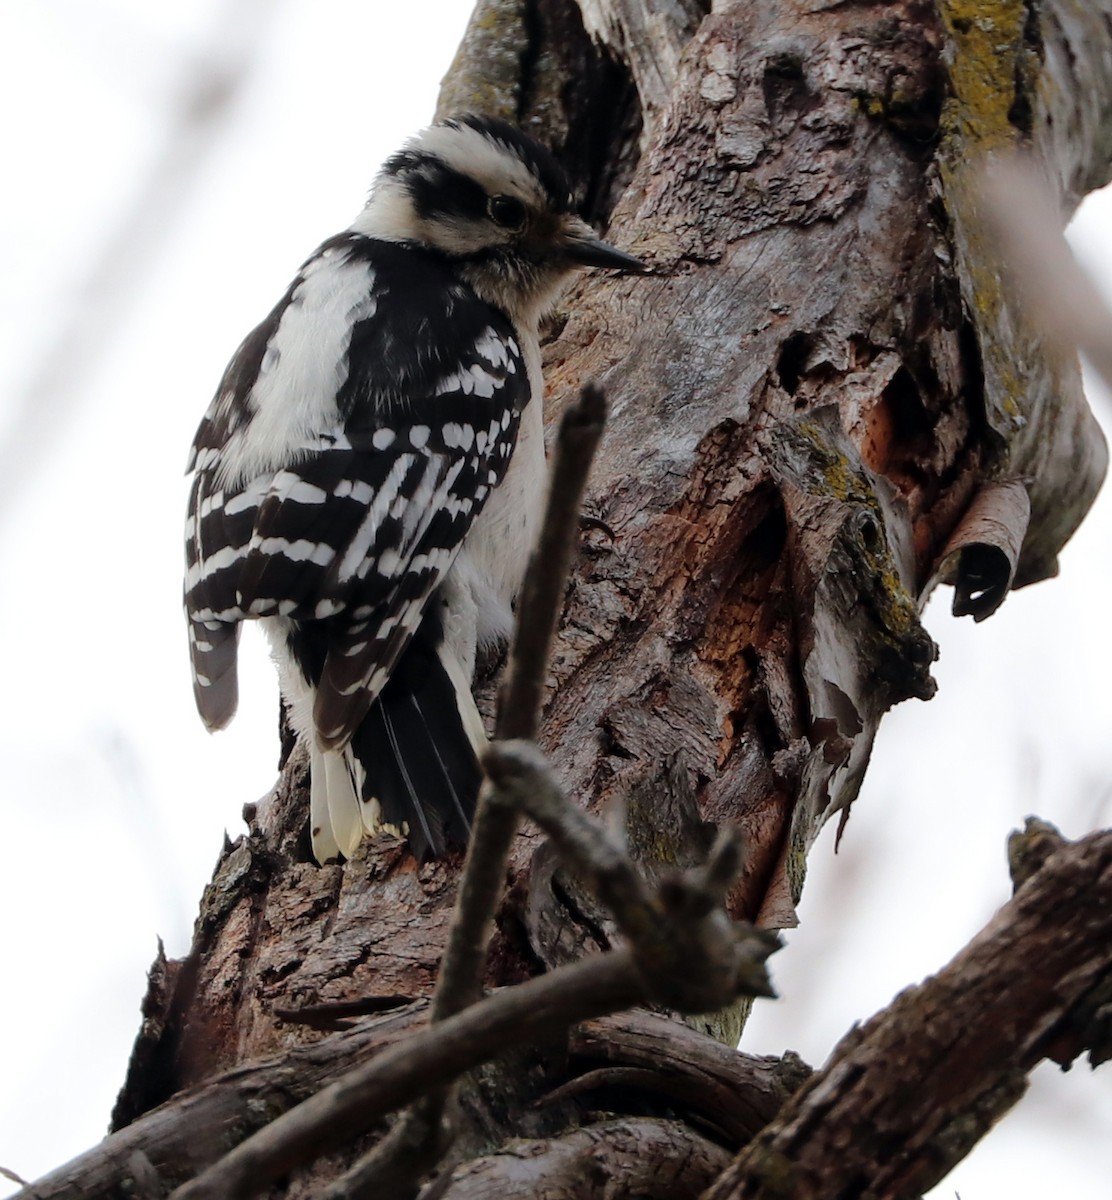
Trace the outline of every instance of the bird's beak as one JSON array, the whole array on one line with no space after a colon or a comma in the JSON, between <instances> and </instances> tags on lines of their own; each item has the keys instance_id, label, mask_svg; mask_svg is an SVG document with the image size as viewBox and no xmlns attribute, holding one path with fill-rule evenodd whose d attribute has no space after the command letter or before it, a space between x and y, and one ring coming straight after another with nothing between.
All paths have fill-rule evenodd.
<instances>
[{"instance_id":1,"label":"bird's beak","mask_svg":"<svg viewBox=\"0 0 1112 1200\"><path fill-rule=\"evenodd\" d=\"M647 273L650 269L647 264L635 257L597 238L593 230L584 222L577 219L567 226L564 247L565 256L572 264L589 267L601 267L642 274Z\"/></svg>"}]
</instances>

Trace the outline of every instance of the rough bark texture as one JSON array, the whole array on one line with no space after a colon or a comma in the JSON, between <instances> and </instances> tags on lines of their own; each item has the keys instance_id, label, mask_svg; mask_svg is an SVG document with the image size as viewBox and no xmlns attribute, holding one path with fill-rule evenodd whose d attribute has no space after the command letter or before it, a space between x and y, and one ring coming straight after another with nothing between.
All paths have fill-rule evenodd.
<instances>
[{"instance_id":1,"label":"rough bark texture","mask_svg":"<svg viewBox=\"0 0 1112 1200\"><path fill-rule=\"evenodd\" d=\"M602 523L586 531L552 671L544 744L569 790L588 809L623 804L632 848L648 873L700 860L720 822L739 822L748 839L749 862L729 901L730 912L776 928L792 924L810 847L826 819L849 814L883 712L905 698L931 696L934 649L918 615L942 567L972 599L1053 574L1058 550L1083 516L1105 471L1106 449L1082 397L1076 364L1043 360L981 242L972 170L976 155L1025 145L1037 152L1065 212L1108 176L1112 149L1112 0L893 0L853 4L790 0L701 6L694 0L481 0L442 97L442 109L470 107L510 116L554 146L580 183L585 213L657 269L649 280L586 280L568 300L546 347L552 413L590 376L607 385L613 416L591 485L587 511ZM228 846L203 900L190 959L160 972L115 1122L121 1127L179 1091L247 1062L278 1056L318 1037L282 1012L376 996L384 1007L429 996L450 919L458 859L417 867L398 840L367 841L348 865L317 868L308 851L305 757L295 751L245 837ZM567 876L535 830L517 839L487 982L506 985L611 943L611 923ZM480 1072L464 1101L464 1151L494 1151L507 1136L549 1139L586 1119L565 1105L525 1108L566 1078L558 1046L516 1057ZM743 1016L738 1010L709 1016L702 1026L732 1046ZM302 1195L327 1171L303 1174L284 1195ZM989 491L1000 487L1029 501L998 506Z\"/></svg>"},{"instance_id":2,"label":"rough bark texture","mask_svg":"<svg viewBox=\"0 0 1112 1200\"><path fill-rule=\"evenodd\" d=\"M935 1185L1024 1093L1027 1073L1047 1056L1066 1065L1085 1047L1094 1065L1109 1056L1107 1002L1112 976L1112 833L1104 832L1062 848L1045 862L984 930L939 974L900 995L889 1008L846 1036L823 1071L801 1089L792 1102L707 1193L703 1200L827 1200L837 1197L917 1197Z\"/></svg>"},{"instance_id":3,"label":"rough bark texture","mask_svg":"<svg viewBox=\"0 0 1112 1200\"><path fill-rule=\"evenodd\" d=\"M425 1025L429 1005L421 1001L339 1031L270 1059L226 1072L181 1094L153 1112L137 1118L99 1146L35 1183L34 1200L109 1200L120 1195L134 1173L136 1156L141 1154L165 1189L186 1182L242 1141L344 1074ZM650 1070L649 1108L654 1102L729 1147L740 1147L765 1126L810 1074L797 1056L778 1059L740 1054L695 1031L675 1028L673 1023L642 1011L588 1021L570 1031L560 1087L538 1096L543 1118L519 1117L520 1129L569 1127L619 1102L628 1107L632 1096L640 1095L642 1109Z\"/></svg>"}]
</instances>

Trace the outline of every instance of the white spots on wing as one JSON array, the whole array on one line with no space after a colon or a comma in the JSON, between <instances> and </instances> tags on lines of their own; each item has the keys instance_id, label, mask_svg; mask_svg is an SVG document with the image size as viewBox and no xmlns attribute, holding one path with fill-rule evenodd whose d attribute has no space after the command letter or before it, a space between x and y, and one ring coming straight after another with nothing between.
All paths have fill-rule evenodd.
<instances>
[{"instance_id":1,"label":"white spots on wing","mask_svg":"<svg viewBox=\"0 0 1112 1200\"><path fill-rule=\"evenodd\" d=\"M381 451L389 448L395 440L395 433L392 429L386 428L382 428L375 430L372 436L372 444L374 448Z\"/></svg>"},{"instance_id":2,"label":"white spots on wing","mask_svg":"<svg viewBox=\"0 0 1112 1200\"><path fill-rule=\"evenodd\" d=\"M329 497L327 491L302 479L296 471L284 470L275 474L269 493L283 501L287 500L301 504L321 504Z\"/></svg>"},{"instance_id":3,"label":"white spots on wing","mask_svg":"<svg viewBox=\"0 0 1112 1200\"><path fill-rule=\"evenodd\" d=\"M319 566L327 566L335 555L332 547L326 544L305 539L290 540L283 537L256 538L252 542L252 550L267 556L280 555L293 562L303 562L307 561Z\"/></svg>"},{"instance_id":4,"label":"white spots on wing","mask_svg":"<svg viewBox=\"0 0 1112 1200\"><path fill-rule=\"evenodd\" d=\"M391 547L383 551L378 558L377 569L380 574L392 577L397 573L402 564L402 557L395 548Z\"/></svg>"},{"instance_id":5,"label":"white spots on wing","mask_svg":"<svg viewBox=\"0 0 1112 1200\"><path fill-rule=\"evenodd\" d=\"M269 478L265 477L254 481L241 491L227 500L224 506L224 511L227 516L235 516L256 506L267 492L270 482Z\"/></svg>"},{"instance_id":6,"label":"white spots on wing","mask_svg":"<svg viewBox=\"0 0 1112 1200\"><path fill-rule=\"evenodd\" d=\"M187 569L185 584L187 591L192 590L200 580L211 574L234 565L248 551L246 546L236 547L224 546L206 558L197 562ZM200 614L194 613L195 619L202 619Z\"/></svg>"},{"instance_id":7,"label":"white spots on wing","mask_svg":"<svg viewBox=\"0 0 1112 1200\"><path fill-rule=\"evenodd\" d=\"M214 610L209 607L196 609L192 613L193 620L201 621L207 625L211 622L224 623L232 623L242 621L246 615L240 606L234 606L226 609Z\"/></svg>"},{"instance_id":8,"label":"white spots on wing","mask_svg":"<svg viewBox=\"0 0 1112 1200\"><path fill-rule=\"evenodd\" d=\"M430 427L427 425L413 425L409 432L409 439L412 446L416 449L422 449L427 445L430 434Z\"/></svg>"},{"instance_id":9,"label":"white spots on wing","mask_svg":"<svg viewBox=\"0 0 1112 1200\"><path fill-rule=\"evenodd\" d=\"M464 375L458 371L450 374L442 378L437 385L435 391L434 395L439 396L447 395L466 390L464 387ZM467 379L471 378L468 374Z\"/></svg>"},{"instance_id":10,"label":"white spots on wing","mask_svg":"<svg viewBox=\"0 0 1112 1200\"><path fill-rule=\"evenodd\" d=\"M203 498L198 510L198 515L202 521L215 509L220 508L224 502L224 492L219 490Z\"/></svg>"},{"instance_id":11,"label":"white spots on wing","mask_svg":"<svg viewBox=\"0 0 1112 1200\"><path fill-rule=\"evenodd\" d=\"M455 371L440 380L435 390L437 396L461 393L485 399L491 399L503 384L505 376L516 372L516 357L520 352L514 339L504 340L495 329L488 327L475 342L472 353L483 362L474 362Z\"/></svg>"},{"instance_id":12,"label":"white spots on wing","mask_svg":"<svg viewBox=\"0 0 1112 1200\"><path fill-rule=\"evenodd\" d=\"M472 505L471 499L466 496L452 496L449 500L447 506L447 511L449 515L453 520L461 514L466 515L470 512Z\"/></svg>"},{"instance_id":13,"label":"white spots on wing","mask_svg":"<svg viewBox=\"0 0 1112 1200\"><path fill-rule=\"evenodd\" d=\"M384 519L399 492L402 481L415 460L413 454L403 454L392 464L390 472L375 496L362 522L349 542L338 568L338 581L342 583L351 578L366 561L369 550Z\"/></svg>"},{"instance_id":14,"label":"white spots on wing","mask_svg":"<svg viewBox=\"0 0 1112 1200\"><path fill-rule=\"evenodd\" d=\"M442 427L441 433L442 441L447 449L461 449L469 452L474 441L474 429L468 424L449 422Z\"/></svg>"},{"instance_id":15,"label":"white spots on wing","mask_svg":"<svg viewBox=\"0 0 1112 1200\"><path fill-rule=\"evenodd\" d=\"M475 443L477 452L481 454L485 453L488 439L488 434L484 431L479 431L476 435Z\"/></svg>"},{"instance_id":16,"label":"white spots on wing","mask_svg":"<svg viewBox=\"0 0 1112 1200\"><path fill-rule=\"evenodd\" d=\"M362 505L369 504L374 494L373 486L364 481L344 479L337 484L333 493L335 497L340 498L349 497L357 503Z\"/></svg>"},{"instance_id":17,"label":"white spots on wing","mask_svg":"<svg viewBox=\"0 0 1112 1200\"><path fill-rule=\"evenodd\" d=\"M475 343L475 351L479 356L498 368L504 367L508 359L508 348L505 342L493 328L488 328Z\"/></svg>"},{"instance_id":18,"label":"white spots on wing","mask_svg":"<svg viewBox=\"0 0 1112 1200\"><path fill-rule=\"evenodd\" d=\"M489 399L495 394L495 390L499 386L500 380L486 371L480 364L473 364L470 369L472 381L471 387L466 390L482 398Z\"/></svg>"},{"instance_id":19,"label":"white spots on wing","mask_svg":"<svg viewBox=\"0 0 1112 1200\"><path fill-rule=\"evenodd\" d=\"M321 599L314 608L314 619L323 620L335 615L343 610L344 605L342 601L334 599Z\"/></svg>"}]
</instances>

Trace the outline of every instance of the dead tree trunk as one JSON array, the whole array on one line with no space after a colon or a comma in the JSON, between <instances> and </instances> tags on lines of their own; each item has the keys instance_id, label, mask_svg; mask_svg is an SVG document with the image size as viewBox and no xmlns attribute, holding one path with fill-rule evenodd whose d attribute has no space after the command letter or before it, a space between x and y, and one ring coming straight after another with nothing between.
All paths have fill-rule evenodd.
<instances>
[{"instance_id":1,"label":"dead tree trunk","mask_svg":"<svg viewBox=\"0 0 1112 1200\"><path fill-rule=\"evenodd\" d=\"M904 698L931 696L934 647L918 618L928 590L944 577L964 610L983 618L1016 586L1047 578L1104 476L1106 449L1082 396L1076 363L1047 359L1002 282L977 221L976 165L982 155L1026 147L1042 165L1064 213L1110 175L1112 0L895 0L865 4L675 0L481 0L442 95L441 110L476 109L511 118L553 146L581 185L585 214L656 269L651 281L598 281L569 297L546 347L551 414L559 414L586 378L605 384L613 413L588 491L588 517L552 669L542 744L571 796L593 813L623 806L631 851L649 876L702 861L719 825L740 824L748 851L728 912L775 929L792 924L810 847L826 819L849 813L883 713ZM417 868L400 841L368 841L346 866L316 867L308 851L305 761L295 750L246 837L229 846L203 899L189 959L156 964L142 1032L115 1118L123 1140L140 1115L231 1068L272 1059L270 1082L213 1120L205 1162L319 1086L339 1045L305 1023L321 1006L399 1009L348 1048L354 1062L420 1018L444 948L460 865L455 859ZM646 1016L591 1029L501 1057L469 1076L452 1157L460 1165L446 1195L588 1196L606 1170L644 1195L692 1195L711 1182L802 1079L797 1065L746 1064L677 1026ZM532 827L517 838L488 968L488 986L515 984L614 943L614 924ZM991 1064L941 1123L955 1122L986 1095L1015 1097L1017 1077L1048 1049L1036 1042ZM153 1152L138 1134L116 1156L142 1152L166 1187L202 1167L197 1146ZM352 1146L299 1171L276 1195L309 1195L354 1156ZM714 1196L766 1195L751 1182L769 1163L750 1156L722 1177ZM1106 907L1112 880L1104 842L1075 859ZM690 1023L732 1047L744 1018L737 1006ZM747 1129L723 1096L748 1095L762 1069L767 1103ZM1089 1004L1110 971L1102 951L1069 1004ZM928 1169L876 1193L907 1196L930 1182ZM511 1136L546 1140L491 1158ZM631 1116L592 1125L595 1108ZM35 1194L77 1196L58 1181ZM834 1195L802 1185L775 1195Z\"/></svg>"}]
</instances>

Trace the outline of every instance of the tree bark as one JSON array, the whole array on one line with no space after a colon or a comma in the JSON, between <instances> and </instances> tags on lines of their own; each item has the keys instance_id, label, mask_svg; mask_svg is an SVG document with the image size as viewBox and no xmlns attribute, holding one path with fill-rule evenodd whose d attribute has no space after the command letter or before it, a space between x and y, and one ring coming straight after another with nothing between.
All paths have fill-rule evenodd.
<instances>
[{"instance_id":1,"label":"tree bark","mask_svg":"<svg viewBox=\"0 0 1112 1200\"><path fill-rule=\"evenodd\" d=\"M589 489L586 528L552 667L542 743L574 800L592 813L624 813L630 850L650 878L702 861L719 825L740 825L748 845L745 868L728 898L729 913L777 929L793 924L809 849L826 820L849 815L882 714L903 698L931 696L934 646L918 620L927 592L943 577L979 619L1016 587L1055 574L1057 553L1085 513L1106 470L1106 448L1083 398L1076 362L1046 358L993 261L978 220L977 157L1023 147L1037 155L1064 214L1111 172L1112 0L889 0L883 3L699 3L695 0L481 0L443 92L441 109L474 108L510 117L554 147L580 185L585 214L655 267L652 279L587 279L568 297L545 348L550 412L557 416L588 377L605 384L613 414ZM158 967L115 1125L120 1129L178 1093L253 1061L298 1054L319 1035L290 1014L358 1001L364 1008L419 1003L431 994L451 918L460 858L417 866L399 840L367 840L347 865L316 867L308 853L306 759L295 749L268 801L248 814L249 834L229 845L204 896L189 959ZM516 838L486 983L504 987L615 944L615 925L531 826ZM567 1077L561 1040L508 1056L469 1077L454 1161L490 1154L511 1137L550 1141L591 1120L582 1103L533 1104ZM733 1046L745 1015L741 1005L687 1022ZM338 1171L336 1159L300 1171L282 1194L304 1196ZM596 1144L634 1144L645 1130L617 1122ZM575 1140L551 1149L554 1177L583 1150ZM464 1168L446 1195L472 1195L465 1181L493 1167Z\"/></svg>"}]
</instances>

